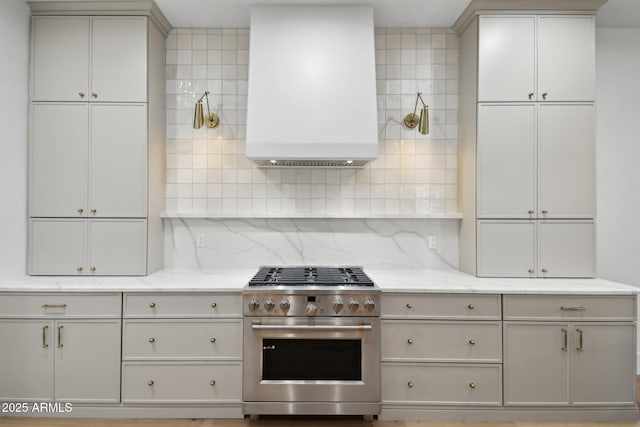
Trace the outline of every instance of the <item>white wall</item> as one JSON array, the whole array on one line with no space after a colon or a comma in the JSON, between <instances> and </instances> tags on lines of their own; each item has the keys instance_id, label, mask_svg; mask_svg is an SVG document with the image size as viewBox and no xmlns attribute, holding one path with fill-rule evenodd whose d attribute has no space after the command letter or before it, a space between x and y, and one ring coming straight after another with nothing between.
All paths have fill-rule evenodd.
<instances>
[{"instance_id":1,"label":"white wall","mask_svg":"<svg viewBox=\"0 0 640 427\"><path fill-rule=\"evenodd\" d=\"M637 265L640 260L640 51L640 29L598 28L596 33L597 53L597 230L597 270L600 277L640 287L640 270Z\"/></svg>"},{"instance_id":2,"label":"white wall","mask_svg":"<svg viewBox=\"0 0 640 427\"><path fill-rule=\"evenodd\" d=\"M1 128L0 155L0 274L26 274L26 242L27 228L26 224L27 190L27 145L29 37L30 13L24 0L1 0L0 5L0 57L2 61L0 68L0 124Z\"/></svg>"}]
</instances>

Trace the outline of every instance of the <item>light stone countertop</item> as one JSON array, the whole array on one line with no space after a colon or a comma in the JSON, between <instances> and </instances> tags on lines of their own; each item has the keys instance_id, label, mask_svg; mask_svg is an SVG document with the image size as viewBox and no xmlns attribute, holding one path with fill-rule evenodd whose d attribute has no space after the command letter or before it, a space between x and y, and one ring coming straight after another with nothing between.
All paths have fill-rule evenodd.
<instances>
[{"instance_id":1,"label":"light stone countertop","mask_svg":"<svg viewBox=\"0 0 640 427\"><path fill-rule=\"evenodd\" d=\"M453 270L446 271L422 269L379 269L365 268L365 271L380 288L384 292L443 293L567 294L623 294L630 295L640 292L640 288L600 279L515 279L507 278L497 279L479 278ZM254 269L224 269L177 271L163 270L147 276L98 277L28 276L0 277L0 292L209 292L239 292L258 271Z\"/></svg>"}]
</instances>

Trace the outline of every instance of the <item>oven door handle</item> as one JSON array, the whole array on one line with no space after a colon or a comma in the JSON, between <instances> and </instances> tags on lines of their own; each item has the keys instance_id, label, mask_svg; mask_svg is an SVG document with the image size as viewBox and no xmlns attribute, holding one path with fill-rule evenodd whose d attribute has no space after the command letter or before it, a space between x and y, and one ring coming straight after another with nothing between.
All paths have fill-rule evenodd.
<instances>
[{"instance_id":1,"label":"oven door handle","mask_svg":"<svg viewBox=\"0 0 640 427\"><path fill-rule=\"evenodd\" d=\"M354 325L265 325L258 323L252 323L252 329L265 330L311 330L330 331L335 330L339 331L350 330L355 330L360 331L369 330L373 329L371 324Z\"/></svg>"}]
</instances>

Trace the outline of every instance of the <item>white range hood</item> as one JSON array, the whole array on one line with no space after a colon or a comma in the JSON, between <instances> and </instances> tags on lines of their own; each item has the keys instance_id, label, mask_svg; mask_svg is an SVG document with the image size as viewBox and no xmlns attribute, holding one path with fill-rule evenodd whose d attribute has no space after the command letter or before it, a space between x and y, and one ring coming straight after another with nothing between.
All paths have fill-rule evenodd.
<instances>
[{"instance_id":1,"label":"white range hood","mask_svg":"<svg viewBox=\"0 0 640 427\"><path fill-rule=\"evenodd\" d=\"M376 158L378 150L373 8L365 6L303 6L297 7L265 6L252 8L251 16L246 145L246 156L263 166L361 166Z\"/></svg>"}]
</instances>

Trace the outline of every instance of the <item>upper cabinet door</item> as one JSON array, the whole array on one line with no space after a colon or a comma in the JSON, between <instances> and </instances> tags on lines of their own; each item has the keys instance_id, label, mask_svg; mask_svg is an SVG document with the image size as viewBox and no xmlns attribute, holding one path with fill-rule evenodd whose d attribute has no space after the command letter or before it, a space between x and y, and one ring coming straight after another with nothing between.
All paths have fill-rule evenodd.
<instances>
[{"instance_id":1,"label":"upper cabinet door","mask_svg":"<svg viewBox=\"0 0 640 427\"><path fill-rule=\"evenodd\" d=\"M33 103L31 113L30 158L29 181L30 217L85 217L87 213L87 140L89 132L88 125L88 108L86 103Z\"/></svg>"},{"instance_id":2,"label":"upper cabinet door","mask_svg":"<svg viewBox=\"0 0 640 427\"><path fill-rule=\"evenodd\" d=\"M540 103L538 113L538 200L539 218L595 218L595 134L594 136L595 110L593 104Z\"/></svg>"},{"instance_id":3,"label":"upper cabinet door","mask_svg":"<svg viewBox=\"0 0 640 427\"><path fill-rule=\"evenodd\" d=\"M538 100L545 101L593 101L595 97L595 43L594 20L593 16L540 16L538 23Z\"/></svg>"},{"instance_id":4,"label":"upper cabinet door","mask_svg":"<svg viewBox=\"0 0 640 427\"><path fill-rule=\"evenodd\" d=\"M92 21L91 37L92 41L91 58L91 100L101 102L147 102L147 17L94 17Z\"/></svg>"},{"instance_id":5,"label":"upper cabinet door","mask_svg":"<svg viewBox=\"0 0 640 427\"><path fill-rule=\"evenodd\" d=\"M536 109L534 103L520 103L518 104L482 104L478 106L477 169L477 218L536 218Z\"/></svg>"},{"instance_id":6,"label":"upper cabinet door","mask_svg":"<svg viewBox=\"0 0 640 427\"><path fill-rule=\"evenodd\" d=\"M147 217L147 108L145 104L91 104L90 109L91 135L90 142L90 172L89 217Z\"/></svg>"},{"instance_id":7,"label":"upper cabinet door","mask_svg":"<svg viewBox=\"0 0 640 427\"><path fill-rule=\"evenodd\" d=\"M33 22L32 37L33 41L32 70L32 101L86 101L89 97L89 17L34 17Z\"/></svg>"},{"instance_id":8,"label":"upper cabinet door","mask_svg":"<svg viewBox=\"0 0 640 427\"><path fill-rule=\"evenodd\" d=\"M502 101L526 101L535 99L536 88L535 81L535 38L536 16L480 16L479 21L478 88L478 98L479 102Z\"/></svg>"}]
</instances>

